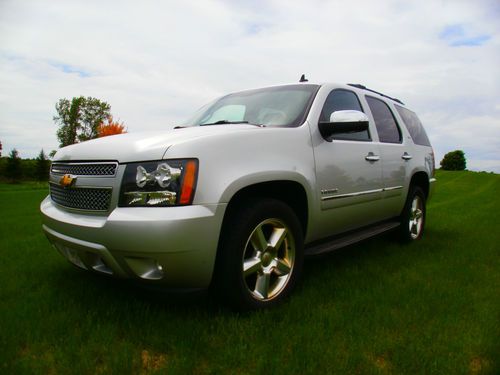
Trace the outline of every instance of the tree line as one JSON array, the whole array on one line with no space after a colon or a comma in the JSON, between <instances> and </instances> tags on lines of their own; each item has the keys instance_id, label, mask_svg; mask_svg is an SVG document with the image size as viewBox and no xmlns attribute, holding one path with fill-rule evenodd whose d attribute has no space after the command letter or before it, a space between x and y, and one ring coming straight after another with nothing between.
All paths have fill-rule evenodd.
<instances>
[{"instance_id":1,"label":"tree line","mask_svg":"<svg viewBox=\"0 0 500 375\"><path fill-rule=\"evenodd\" d=\"M15 148L9 153L8 157L0 157L0 180L6 182L15 183L23 181L48 181L50 165L50 161L42 148L37 158L31 159L21 159L19 153Z\"/></svg>"}]
</instances>

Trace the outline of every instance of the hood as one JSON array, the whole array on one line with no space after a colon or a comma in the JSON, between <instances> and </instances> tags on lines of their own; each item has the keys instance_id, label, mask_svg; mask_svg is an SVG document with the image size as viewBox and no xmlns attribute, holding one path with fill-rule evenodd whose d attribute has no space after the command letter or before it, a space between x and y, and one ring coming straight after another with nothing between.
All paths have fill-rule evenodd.
<instances>
[{"instance_id":1,"label":"hood","mask_svg":"<svg viewBox=\"0 0 500 375\"><path fill-rule=\"evenodd\" d=\"M55 154L54 161L69 161L104 160L117 161L121 163L151 160L161 160L169 147L175 144L183 143L198 138L215 136L222 133L223 134L246 131L252 131L263 129L255 126L243 124L236 125L224 125L202 126L174 129L167 131L158 132L158 131L151 132L129 133L104 137L76 144L62 148Z\"/></svg>"}]
</instances>

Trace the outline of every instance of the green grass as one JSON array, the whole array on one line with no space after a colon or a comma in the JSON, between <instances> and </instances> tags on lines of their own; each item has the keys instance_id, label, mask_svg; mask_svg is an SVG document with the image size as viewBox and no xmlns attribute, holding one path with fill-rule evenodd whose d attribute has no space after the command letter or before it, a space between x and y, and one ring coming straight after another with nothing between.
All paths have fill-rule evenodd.
<instances>
[{"instance_id":1,"label":"green grass","mask_svg":"<svg viewBox=\"0 0 500 375\"><path fill-rule=\"evenodd\" d=\"M500 374L500 175L466 172L439 172L436 193L429 205L426 233L420 243L402 246L388 234L307 262L302 281L289 301L275 309L240 315L219 307L204 292L191 295L156 293L130 284L80 272L68 264L48 243L42 233L38 207L46 192L46 185L0 185L1 224L0 229L0 373L71 374L77 373L98 374L162 373L185 374L280 373L403 374Z\"/></svg>"}]
</instances>

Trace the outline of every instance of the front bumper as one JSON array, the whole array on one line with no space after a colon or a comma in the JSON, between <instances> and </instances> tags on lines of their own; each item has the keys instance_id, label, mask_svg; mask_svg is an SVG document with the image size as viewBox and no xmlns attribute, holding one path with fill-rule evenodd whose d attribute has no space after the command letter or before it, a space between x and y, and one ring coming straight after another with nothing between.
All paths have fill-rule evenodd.
<instances>
[{"instance_id":1,"label":"front bumper","mask_svg":"<svg viewBox=\"0 0 500 375\"><path fill-rule=\"evenodd\" d=\"M209 285L212 277L220 231L226 205L222 204L173 207L139 207L127 208L117 207L108 216L90 215L64 209L53 203L49 195L41 204L42 221L45 234L56 249L75 265L88 270L124 278L135 278L182 288L203 288Z\"/></svg>"}]
</instances>

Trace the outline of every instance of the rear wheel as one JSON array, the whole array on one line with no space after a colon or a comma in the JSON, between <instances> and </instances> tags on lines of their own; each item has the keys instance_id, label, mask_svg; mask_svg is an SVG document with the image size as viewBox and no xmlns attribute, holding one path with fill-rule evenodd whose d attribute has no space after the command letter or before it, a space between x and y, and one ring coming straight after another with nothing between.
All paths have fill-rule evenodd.
<instances>
[{"instance_id":1,"label":"rear wheel","mask_svg":"<svg viewBox=\"0 0 500 375\"><path fill-rule=\"evenodd\" d=\"M300 223L292 209L280 201L269 199L246 201L242 208L233 213L226 222L225 234L219 250L218 261L215 277L218 281L216 287L226 302L241 310L255 309L272 306L279 302L289 295L299 277L303 261L303 239Z\"/></svg>"},{"instance_id":2,"label":"rear wheel","mask_svg":"<svg viewBox=\"0 0 500 375\"><path fill-rule=\"evenodd\" d=\"M417 240L421 238L424 230L426 213L426 198L422 189L417 186L412 186L410 189L405 207L401 216L401 239L406 242L409 242Z\"/></svg>"}]
</instances>

